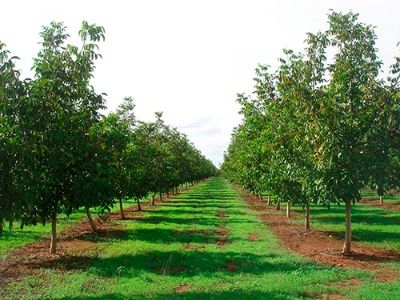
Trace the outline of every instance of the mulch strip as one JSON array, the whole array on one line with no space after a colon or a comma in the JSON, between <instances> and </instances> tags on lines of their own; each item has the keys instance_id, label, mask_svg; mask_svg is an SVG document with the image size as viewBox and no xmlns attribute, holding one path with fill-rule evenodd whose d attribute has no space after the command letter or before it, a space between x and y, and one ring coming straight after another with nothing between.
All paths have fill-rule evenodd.
<instances>
[{"instance_id":1,"label":"mulch strip","mask_svg":"<svg viewBox=\"0 0 400 300\"><path fill-rule=\"evenodd\" d=\"M376 248L364 245L360 243L354 242L352 246L353 252L350 256L341 254L343 244L342 240L327 232L316 230L306 231L302 225L290 223L284 214L276 211L274 207L267 206L266 202L261 200L256 197L242 193L242 197L255 211L260 212L260 217L279 239L280 243L286 248L306 256L317 262L340 267L345 267L356 268L375 272L375 277L377 281L383 281L388 282L396 280L400 275L394 270L387 270L379 263L386 262L400 261L400 252ZM292 211L294 218L299 218L301 214L296 214Z\"/></svg>"}]
</instances>

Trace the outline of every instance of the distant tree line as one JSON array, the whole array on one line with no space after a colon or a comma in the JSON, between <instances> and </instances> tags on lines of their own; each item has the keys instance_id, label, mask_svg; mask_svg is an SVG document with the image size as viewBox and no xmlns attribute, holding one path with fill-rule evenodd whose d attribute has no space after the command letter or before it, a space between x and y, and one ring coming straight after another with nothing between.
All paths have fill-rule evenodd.
<instances>
[{"instance_id":1,"label":"distant tree line","mask_svg":"<svg viewBox=\"0 0 400 300\"><path fill-rule=\"evenodd\" d=\"M102 56L98 53L99 44L104 38L104 28L84 22L79 33L82 43L78 46L67 44L68 35L63 24L54 22L41 30L41 49L34 60L33 67L34 74L33 79L22 79L15 65L17 57L11 55L4 44L0 42L0 235L3 231L3 224L7 221L11 229L13 222L18 221L21 226L51 222L52 228L50 252L56 253L56 232L57 216L61 213L69 214L83 207L94 231L96 227L89 210L95 207L108 212L115 204L119 204L122 218L124 214L122 202L126 199L136 199L140 211L140 199L152 195L150 204L154 205L154 196L178 192L182 184L191 184L216 174L216 167L199 152L183 133L164 124L161 113L157 113L155 122L144 122L136 119L134 113L134 103L132 98L126 98L116 111L103 116L100 111L105 108L104 94L98 94L91 85L96 60Z\"/></svg>"},{"instance_id":2,"label":"distant tree line","mask_svg":"<svg viewBox=\"0 0 400 300\"><path fill-rule=\"evenodd\" d=\"M376 190L382 201L386 190L400 186L400 58L396 57L388 78L382 78L382 63L378 57L374 28L359 21L356 13L343 14L332 11L328 17L329 29L313 34L307 34L305 51L298 53L291 50L285 50L277 68L273 70L267 65L259 65L256 71L255 86L253 95L239 94L237 99L241 107L242 123L235 129L221 169L225 176L242 187L259 195L272 196L278 206L282 200L287 201L289 217L291 203L303 206L305 213L305 227L310 229L310 204L316 203L328 206L334 203L343 203L345 207L345 239L343 254L351 253L351 206L361 198L360 190L366 186Z\"/></svg>"}]
</instances>

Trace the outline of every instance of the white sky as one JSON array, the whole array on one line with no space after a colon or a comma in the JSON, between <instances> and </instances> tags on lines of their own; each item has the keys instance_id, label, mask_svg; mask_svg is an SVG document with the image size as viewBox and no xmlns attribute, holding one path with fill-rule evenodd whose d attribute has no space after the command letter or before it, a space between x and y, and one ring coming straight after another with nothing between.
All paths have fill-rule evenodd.
<instances>
[{"instance_id":1,"label":"white sky","mask_svg":"<svg viewBox=\"0 0 400 300\"><path fill-rule=\"evenodd\" d=\"M359 13L362 21L376 26L380 56L386 66L392 63L398 52L396 45L400 38L399 1L340 0L246 1L223 0L175 1L149 0L135 1L43 0L36 1L2 0L0 7L0 40L6 43L12 54L20 57L21 61L18 66L25 76L29 76L32 59L39 49L39 33L42 25L48 25L51 20L63 21L72 37L76 37L82 20L104 26L106 30L106 41L101 46L102 60L98 61L93 84L98 92L107 92L107 107L113 110L121 101L124 96L133 96L136 101L136 114L139 119L152 120L154 111L163 111L166 122L186 133L198 148L216 164L221 162L233 128L240 120L236 103L236 92L252 92L254 72L257 63L275 64L283 48L291 48L297 51L302 51L306 32L314 32L326 28L326 15L331 8L343 12L353 11Z\"/></svg>"}]
</instances>

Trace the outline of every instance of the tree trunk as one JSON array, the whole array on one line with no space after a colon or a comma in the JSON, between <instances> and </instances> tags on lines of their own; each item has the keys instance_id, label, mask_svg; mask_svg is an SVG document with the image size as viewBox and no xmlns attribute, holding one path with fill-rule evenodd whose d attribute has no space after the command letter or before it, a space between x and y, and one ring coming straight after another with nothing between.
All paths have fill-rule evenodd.
<instances>
[{"instance_id":1,"label":"tree trunk","mask_svg":"<svg viewBox=\"0 0 400 300\"><path fill-rule=\"evenodd\" d=\"M347 255L351 254L351 200L346 200L345 203L345 215L346 213L345 222L345 242L343 248L343 254Z\"/></svg>"},{"instance_id":2,"label":"tree trunk","mask_svg":"<svg viewBox=\"0 0 400 300\"><path fill-rule=\"evenodd\" d=\"M289 201L287 201L286 214L287 218L290 219L291 215L291 202Z\"/></svg>"},{"instance_id":3,"label":"tree trunk","mask_svg":"<svg viewBox=\"0 0 400 300\"><path fill-rule=\"evenodd\" d=\"M0 216L0 237L3 233L3 224L4 220L3 222L3 218L4 217Z\"/></svg>"},{"instance_id":4,"label":"tree trunk","mask_svg":"<svg viewBox=\"0 0 400 300\"><path fill-rule=\"evenodd\" d=\"M277 203L276 210L278 210L279 212L280 208L280 201L279 199Z\"/></svg>"},{"instance_id":5,"label":"tree trunk","mask_svg":"<svg viewBox=\"0 0 400 300\"><path fill-rule=\"evenodd\" d=\"M267 200L267 205L271 205L271 197L269 194Z\"/></svg>"},{"instance_id":6,"label":"tree trunk","mask_svg":"<svg viewBox=\"0 0 400 300\"><path fill-rule=\"evenodd\" d=\"M51 254L55 254L56 253L57 241L57 214L54 214L51 219L51 235L50 252Z\"/></svg>"},{"instance_id":7,"label":"tree trunk","mask_svg":"<svg viewBox=\"0 0 400 300\"><path fill-rule=\"evenodd\" d=\"M259 197L262 202L263 200L263 198L262 194L259 194Z\"/></svg>"},{"instance_id":8,"label":"tree trunk","mask_svg":"<svg viewBox=\"0 0 400 300\"><path fill-rule=\"evenodd\" d=\"M119 203L120 209L121 219L123 220L127 219L125 217L123 206L122 199L119 199Z\"/></svg>"},{"instance_id":9,"label":"tree trunk","mask_svg":"<svg viewBox=\"0 0 400 300\"><path fill-rule=\"evenodd\" d=\"M9 220L8 227L9 227L9 231L12 231L13 227L13 220L11 220L13 219Z\"/></svg>"},{"instance_id":10,"label":"tree trunk","mask_svg":"<svg viewBox=\"0 0 400 300\"><path fill-rule=\"evenodd\" d=\"M151 200L150 204L152 205L150 206L154 206L155 204L155 195L157 194L153 194Z\"/></svg>"},{"instance_id":11,"label":"tree trunk","mask_svg":"<svg viewBox=\"0 0 400 300\"><path fill-rule=\"evenodd\" d=\"M306 230L310 230L310 203L308 200L306 204L305 215L305 228Z\"/></svg>"},{"instance_id":12,"label":"tree trunk","mask_svg":"<svg viewBox=\"0 0 400 300\"><path fill-rule=\"evenodd\" d=\"M164 201L163 200L161 191L159 194L160 200L160 201Z\"/></svg>"},{"instance_id":13,"label":"tree trunk","mask_svg":"<svg viewBox=\"0 0 400 300\"><path fill-rule=\"evenodd\" d=\"M137 198L137 211L141 211L142 210L140 200L141 199Z\"/></svg>"},{"instance_id":14,"label":"tree trunk","mask_svg":"<svg viewBox=\"0 0 400 300\"><path fill-rule=\"evenodd\" d=\"M171 197L170 196L169 190L167 193L167 198Z\"/></svg>"},{"instance_id":15,"label":"tree trunk","mask_svg":"<svg viewBox=\"0 0 400 300\"><path fill-rule=\"evenodd\" d=\"M96 233L97 229L95 223L90 212L90 211L89 207L85 206L85 211L87 215L90 225L94 233L95 231Z\"/></svg>"},{"instance_id":16,"label":"tree trunk","mask_svg":"<svg viewBox=\"0 0 400 300\"><path fill-rule=\"evenodd\" d=\"M383 197L381 194L379 197L380 204L383 204Z\"/></svg>"}]
</instances>

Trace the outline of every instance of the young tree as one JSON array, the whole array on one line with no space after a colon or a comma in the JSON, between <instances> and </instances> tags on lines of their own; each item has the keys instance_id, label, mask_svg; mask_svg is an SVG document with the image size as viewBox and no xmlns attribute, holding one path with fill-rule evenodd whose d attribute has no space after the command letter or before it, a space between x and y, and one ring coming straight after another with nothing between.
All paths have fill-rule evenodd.
<instances>
[{"instance_id":1,"label":"young tree","mask_svg":"<svg viewBox=\"0 0 400 300\"><path fill-rule=\"evenodd\" d=\"M360 198L360 189L369 183L378 186L378 192L381 196L387 188L396 186L396 174L398 174L398 154L399 112L398 98L399 58L393 66L389 86L377 78L382 63L378 60L375 45L376 37L373 28L358 21L358 15L352 13L344 14L332 12L329 16L329 30L315 34L308 34L306 51L304 55L286 51L286 58L280 60L280 65L276 73L269 73L267 67L262 66L257 69L255 99L246 99L242 102L243 124L236 129L223 166L224 173L243 186L252 189L256 185L248 174L257 174L254 169L261 171L265 176L258 176L265 184L265 190L271 190L277 198L300 204L306 207L305 227L309 228L309 209L311 200L328 205L332 203L345 203L345 240L343 254L351 254L351 204ZM259 148L263 154L262 165L252 158Z\"/></svg>"},{"instance_id":2,"label":"young tree","mask_svg":"<svg viewBox=\"0 0 400 300\"><path fill-rule=\"evenodd\" d=\"M0 235L2 234L4 221L9 220L10 226L20 210L22 191L18 183L19 173L19 163L21 159L21 138L19 128L19 112L22 108L23 99L26 97L26 81L20 80L20 74L15 68L15 61L18 57L10 57L10 52L5 48L5 44L0 42Z\"/></svg>"},{"instance_id":3,"label":"young tree","mask_svg":"<svg viewBox=\"0 0 400 300\"><path fill-rule=\"evenodd\" d=\"M89 130L93 123L99 119L99 109L103 108L104 101L102 96L95 93L90 84L90 80L93 75L95 60L100 56L97 52L98 42L104 38L104 28L83 22L80 34L82 44L80 48L72 45L66 45L67 34L65 26L61 23L52 22L49 27L44 27L41 33L42 41L42 48L34 62L35 77L30 83L30 89L29 96L26 102L26 108L21 117L23 133L24 168L29 171L24 175L25 190L27 194L27 201L22 219L22 224L35 224L39 221L44 223L51 219L52 228L50 252L56 253L56 233L57 215L64 211L68 212L74 197L74 180L85 155L84 151Z\"/></svg>"}]
</instances>

